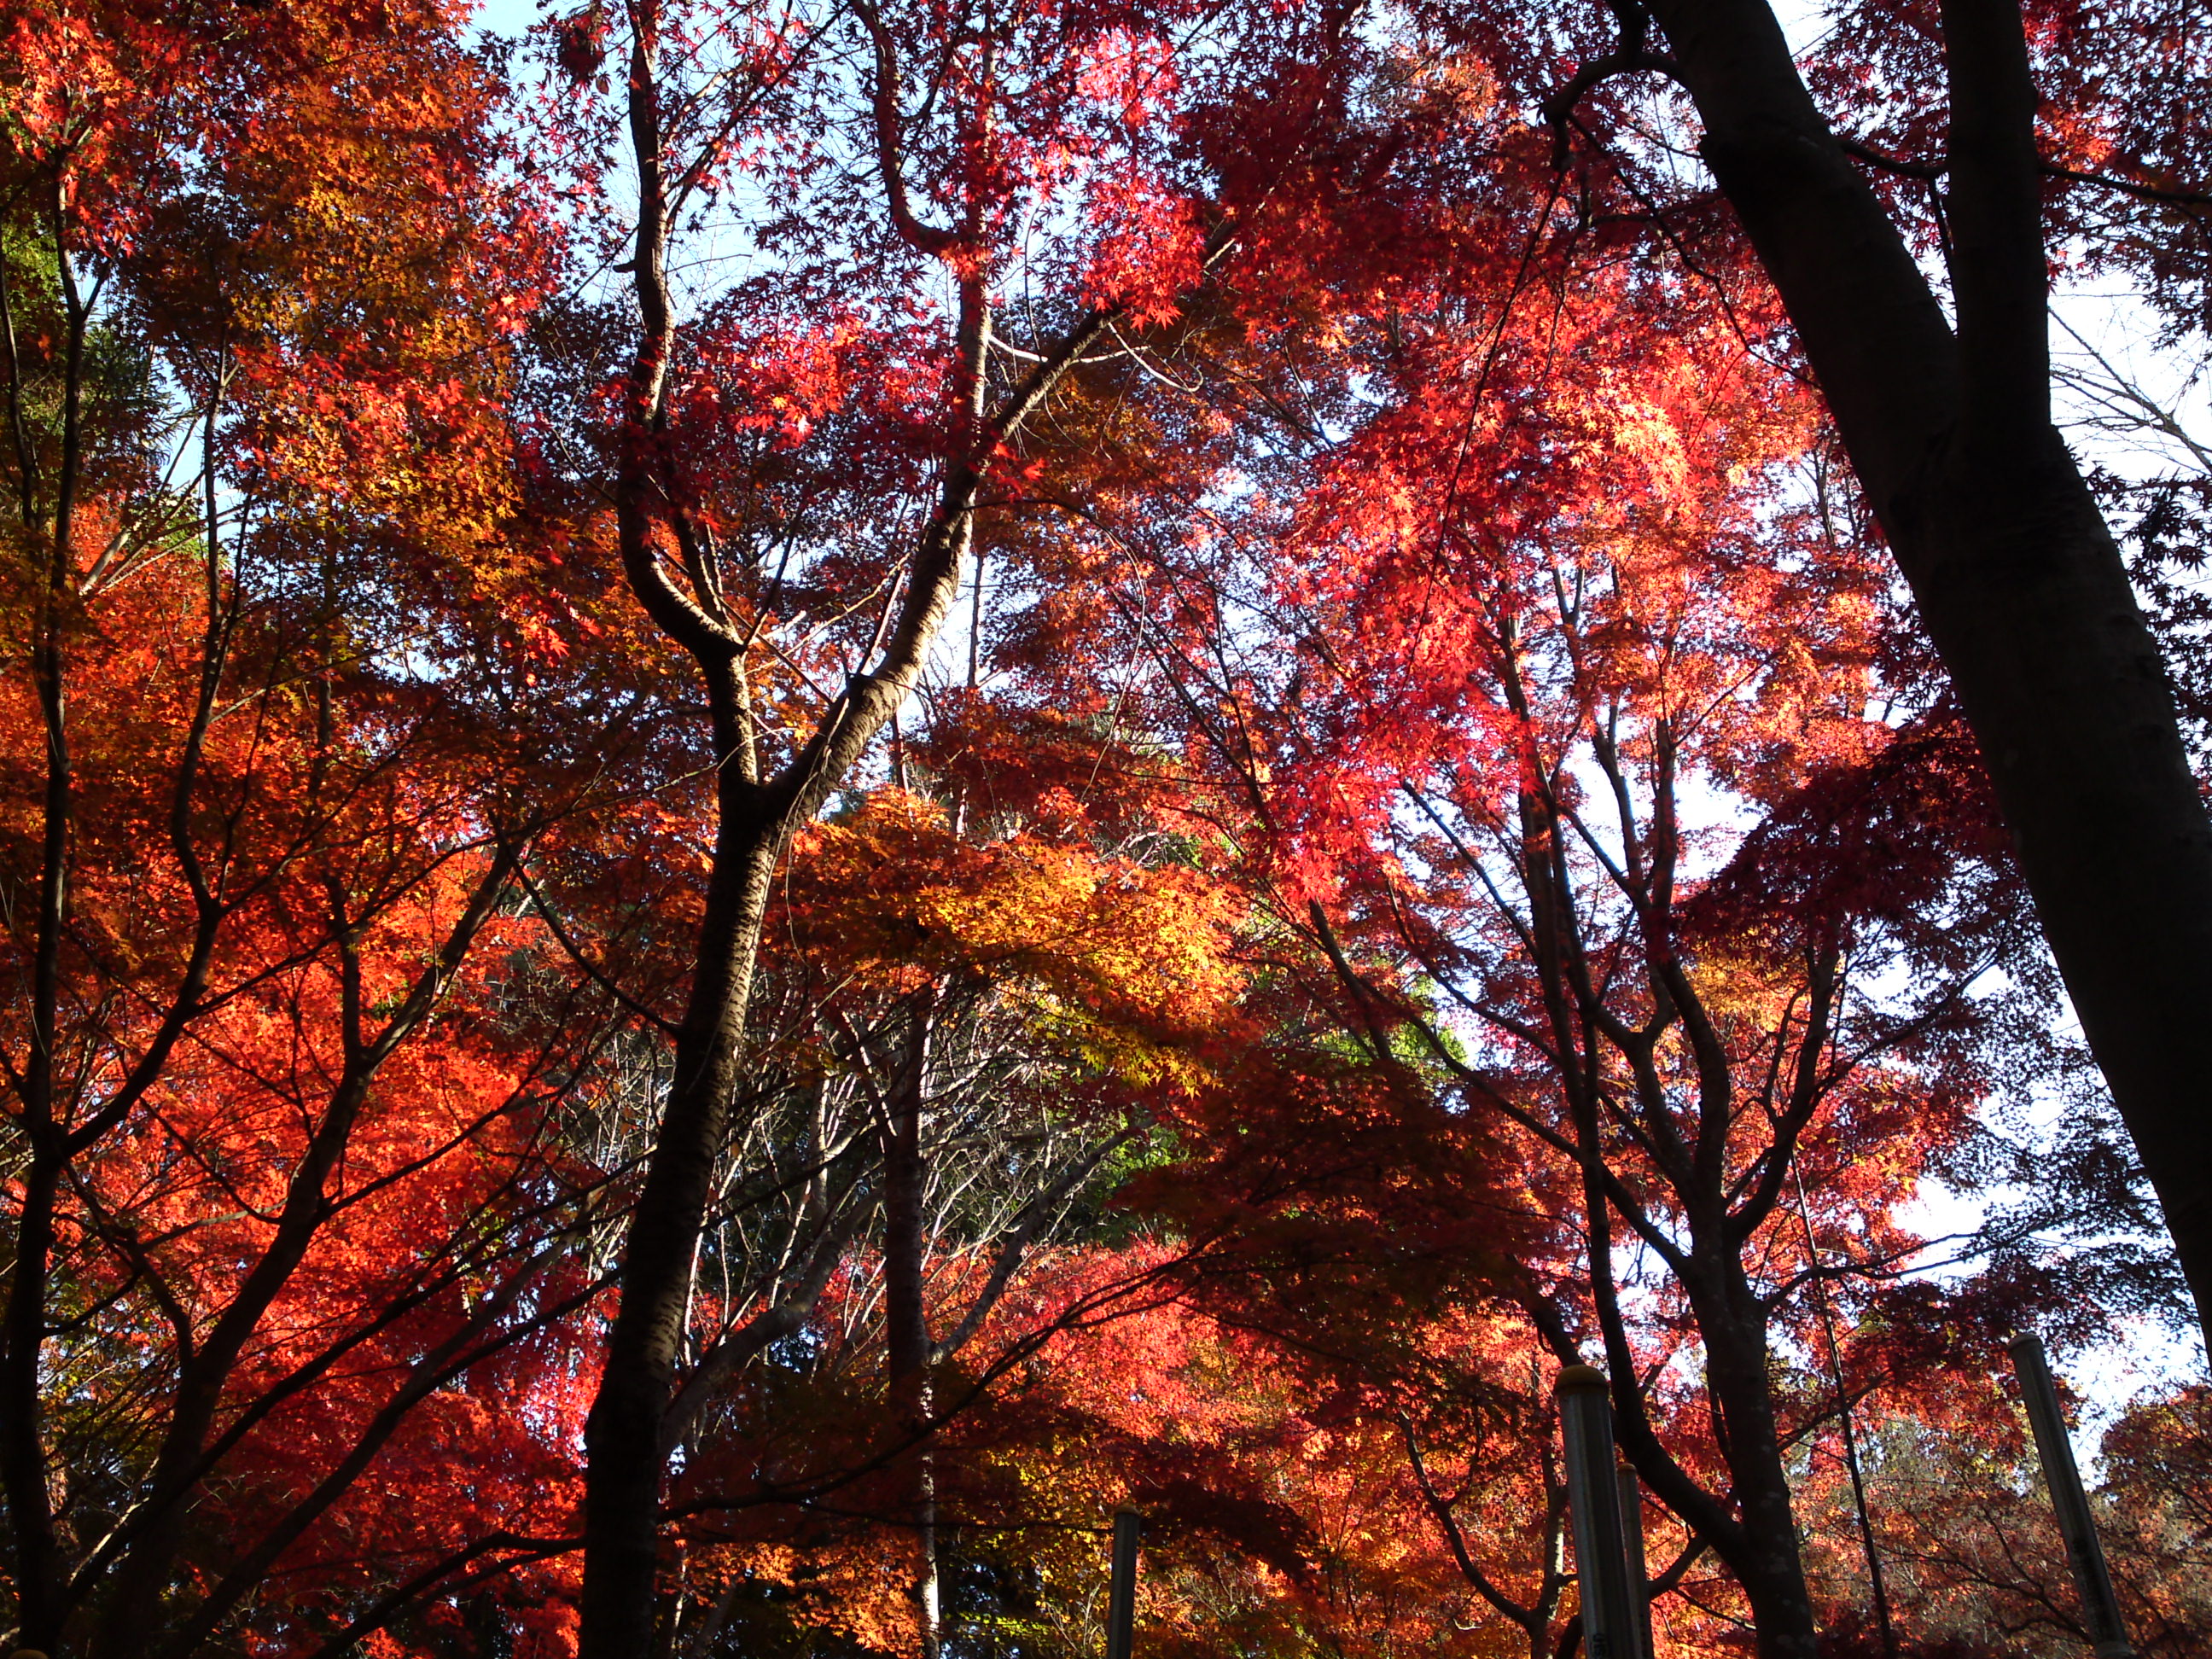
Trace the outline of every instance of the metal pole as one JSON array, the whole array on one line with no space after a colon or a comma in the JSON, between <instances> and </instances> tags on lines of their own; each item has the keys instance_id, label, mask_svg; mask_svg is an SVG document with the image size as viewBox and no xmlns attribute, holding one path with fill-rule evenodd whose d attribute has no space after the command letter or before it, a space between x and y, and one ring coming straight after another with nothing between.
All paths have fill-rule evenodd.
<instances>
[{"instance_id":1,"label":"metal pole","mask_svg":"<svg viewBox=\"0 0 2212 1659\"><path fill-rule=\"evenodd\" d=\"M1124 1507L1114 1514L1112 1560L1107 1625L1106 1659L1131 1659L1136 1575L1141 1519L1136 1510Z\"/></svg>"},{"instance_id":2,"label":"metal pole","mask_svg":"<svg viewBox=\"0 0 2212 1659\"><path fill-rule=\"evenodd\" d=\"M1633 1468L1622 1462L1616 1469L1620 1514L1622 1521L1625 1561L1632 1618L1632 1630L1637 1644L1637 1659L1655 1659L1649 1589L1650 1584L1644 1547L1642 1497L1638 1477Z\"/></svg>"},{"instance_id":3,"label":"metal pole","mask_svg":"<svg viewBox=\"0 0 2212 1659\"><path fill-rule=\"evenodd\" d=\"M2047 1486L2084 1611L2084 1620L2099 1659L2136 1659L2125 1629L2062 1413L2059 1401L2040 1338L2032 1334L2015 1338L2009 1345Z\"/></svg>"},{"instance_id":4,"label":"metal pole","mask_svg":"<svg viewBox=\"0 0 2212 1659\"><path fill-rule=\"evenodd\" d=\"M1608 1388L1604 1374L1591 1367L1578 1365L1563 1369L1555 1385L1564 1437L1586 1659L1641 1659L1624 1544Z\"/></svg>"}]
</instances>

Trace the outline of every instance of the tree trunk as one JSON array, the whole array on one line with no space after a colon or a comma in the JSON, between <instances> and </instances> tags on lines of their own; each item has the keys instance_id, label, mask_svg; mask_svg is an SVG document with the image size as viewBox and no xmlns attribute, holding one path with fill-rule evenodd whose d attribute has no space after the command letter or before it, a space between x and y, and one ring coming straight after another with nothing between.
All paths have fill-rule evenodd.
<instances>
[{"instance_id":1,"label":"tree trunk","mask_svg":"<svg viewBox=\"0 0 2212 1659\"><path fill-rule=\"evenodd\" d=\"M584 1659L633 1659L649 1651L654 1633L659 1510L665 1463L660 1436L680 1358L694 1258L739 1079L755 953L781 841L770 827L737 810L726 798L690 1005L677 1043L677 1066L646 1180L624 1243L617 1310L599 1390L586 1429L585 1580L580 1650ZM726 797L748 787L732 778L722 786Z\"/></svg>"},{"instance_id":2,"label":"tree trunk","mask_svg":"<svg viewBox=\"0 0 2212 1659\"><path fill-rule=\"evenodd\" d=\"M894 1431L915 1441L907 1460L907 1500L916 1537L916 1573L914 1586L921 1659L939 1659L940 1618L933 1458L927 1437L933 1403L930 1374L934 1345L929 1331L926 1298L927 1169L922 1149L922 1126L930 1071L933 1000L927 992L917 1002L908 1048L892 1097L884 1139L884 1186L887 1391L895 1422Z\"/></svg>"},{"instance_id":3,"label":"tree trunk","mask_svg":"<svg viewBox=\"0 0 2212 1659\"><path fill-rule=\"evenodd\" d=\"M0 1485L4 1485L17 1569L19 1642L58 1644L65 1565L47 1489L43 1358L57 1230L56 1206L70 1157L71 1115L61 1073L64 939L69 909L75 804L64 645L65 621L75 597L74 514L80 471L88 308L80 296L64 228L62 186L58 171L52 177L51 223L58 283L66 311L61 383L62 439L51 516L41 520L33 451L26 444L18 452L22 523L27 547L45 543L43 580L33 617L30 677L41 718L46 765L39 886L28 1001L28 1050L18 1072L9 1066L23 1136L32 1153L15 1239L6 1310L0 1316L0 1393L9 1422L0 1432ZM10 404L21 434L25 387L15 356L12 313L8 321Z\"/></svg>"},{"instance_id":4,"label":"tree trunk","mask_svg":"<svg viewBox=\"0 0 2212 1659\"><path fill-rule=\"evenodd\" d=\"M883 1135L886 1353L886 1381L893 1397L912 1393L928 1365L932 1346L925 1304L926 1193L927 1171L921 1146L921 1126L927 1085L933 1009L927 994L917 1000L906 1048L890 1097Z\"/></svg>"},{"instance_id":5,"label":"tree trunk","mask_svg":"<svg viewBox=\"0 0 2212 1659\"><path fill-rule=\"evenodd\" d=\"M1725 1426L1723 1454L1741 1527L1730 1539L1713 1540L1750 1603L1759 1659L1814 1659L1818 1636L1799 1547L1799 1535L1773 1408L1765 1315L1742 1275L1723 1262L1718 1287L1686 1285L1696 1309L1698 1329L1705 1345L1707 1388Z\"/></svg>"},{"instance_id":6,"label":"tree trunk","mask_svg":"<svg viewBox=\"0 0 2212 1659\"><path fill-rule=\"evenodd\" d=\"M1772 1399L1767 1313L1729 1244L1706 1239L1677 1273L1705 1352L1706 1391L1714 1408L1717 1436L1729 1477L1725 1494L1715 1495L1689 1476L1653 1434L1637 1382L1638 1370L1607 1273L1593 1275L1613 1383L1616 1443L1642 1480L1729 1570L1750 1602L1756 1650L1762 1659L1814 1659L1817 1635ZM1553 1346L1564 1358L1575 1351L1565 1325L1551 1321Z\"/></svg>"},{"instance_id":7,"label":"tree trunk","mask_svg":"<svg viewBox=\"0 0 2212 1659\"><path fill-rule=\"evenodd\" d=\"M2201 1314L2212 1308L2212 1083L2197 1038L2212 992L2212 823L2191 774L2156 642L2134 599L2117 546L2050 416L2046 272L2033 125L2035 97L2016 0L1947 0L1942 8L1953 112L1950 195L1956 334L1893 223L1810 99L1765 0L1652 0L1707 133L1701 149L1789 309L1864 487L1974 730L2050 945L2103 1073L2157 1191Z\"/></svg>"},{"instance_id":8,"label":"tree trunk","mask_svg":"<svg viewBox=\"0 0 2212 1659\"><path fill-rule=\"evenodd\" d=\"M58 1161L41 1146L24 1177L23 1194L14 1243L15 1257L3 1324L0 1324L0 1392L9 1406L0 1433L0 1481L4 1481L13 1540L20 1642L46 1644L45 1651L58 1644L63 1565L49 1498L49 1473L43 1429L42 1358L46 1319L49 1258L54 1244L53 1212L58 1177Z\"/></svg>"}]
</instances>

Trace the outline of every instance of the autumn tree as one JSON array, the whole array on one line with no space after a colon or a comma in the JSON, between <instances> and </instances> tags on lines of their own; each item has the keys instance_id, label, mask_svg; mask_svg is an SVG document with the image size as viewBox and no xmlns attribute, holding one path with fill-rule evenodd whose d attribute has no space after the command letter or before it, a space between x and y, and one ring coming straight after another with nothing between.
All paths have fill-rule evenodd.
<instances>
[{"instance_id":1,"label":"autumn tree","mask_svg":"<svg viewBox=\"0 0 2212 1659\"><path fill-rule=\"evenodd\" d=\"M562 1324L597 1288L571 1258L590 1185L548 1139L562 1103L592 1081L605 1009L548 960L515 884L520 848L581 796L507 740L563 612L506 583L517 484L505 407L516 327L548 274L533 204L492 132L503 88L441 9L294 9L275 20L221 7L171 17L115 7L14 15L1 154L0 316L5 332L7 932L6 1303L0 1346L13 1640L46 1651L179 1654L228 1637L246 1609L270 1632L313 1641L458 1567L508 1556L509 1528L561 1527L560 1401L546 1396L535 1419L495 1402L524 1355L563 1364ZM441 1487L440 1441L503 1468L471 1503L386 1504L410 1483Z\"/></svg>"},{"instance_id":2,"label":"autumn tree","mask_svg":"<svg viewBox=\"0 0 2212 1659\"><path fill-rule=\"evenodd\" d=\"M1079 359L1169 317L1231 246L1200 176L1170 143L1188 31L1200 13L957 15L862 6L833 13L651 4L579 11L549 24L549 125L586 200L584 256L618 262L629 276L617 319L620 395L598 411L595 377L561 395L586 424L563 440L601 468L613 554L652 626L690 663L708 705L696 742L700 775L713 779L711 862L659 1127L623 1253L621 1300L590 1427L584 1651L627 1654L649 1639L663 1455L680 1385L681 1316L715 1158L743 1092L749 999L772 874L795 833L821 809L908 700L941 635L979 531L1019 492L1028 434ZM684 293L676 274L686 245L711 254L715 240L769 257L721 292ZM601 160L618 135L640 202L632 234Z\"/></svg>"}]
</instances>

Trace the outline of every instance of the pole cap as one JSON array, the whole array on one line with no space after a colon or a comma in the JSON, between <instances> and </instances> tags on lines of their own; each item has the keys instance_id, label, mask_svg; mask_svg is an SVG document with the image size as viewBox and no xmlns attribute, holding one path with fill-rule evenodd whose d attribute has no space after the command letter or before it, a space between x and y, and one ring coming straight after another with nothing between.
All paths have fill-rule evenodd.
<instances>
[{"instance_id":1,"label":"pole cap","mask_svg":"<svg viewBox=\"0 0 2212 1659\"><path fill-rule=\"evenodd\" d=\"M1555 1380L1554 1389L1555 1394L1590 1391L1606 1391L1609 1386L1604 1373L1594 1367L1584 1364L1577 1364L1563 1368Z\"/></svg>"}]
</instances>

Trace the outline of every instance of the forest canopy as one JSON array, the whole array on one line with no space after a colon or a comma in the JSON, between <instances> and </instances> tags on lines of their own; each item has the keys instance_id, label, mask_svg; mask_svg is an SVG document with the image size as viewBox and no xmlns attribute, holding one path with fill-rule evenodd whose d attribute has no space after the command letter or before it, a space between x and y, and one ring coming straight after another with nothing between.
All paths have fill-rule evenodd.
<instances>
[{"instance_id":1,"label":"forest canopy","mask_svg":"<svg viewBox=\"0 0 2212 1659\"><path fill-rule=\"evenodd\" d=\"M2198 1346L2138 1392L2062 1390L2133 1653L2212 1651L2212 14L2200 0L556 0L479 14L463 0L15 0L0 41L0 1652L33 1659L1076 1659L1103 1650L1113 1516L1141 1519L1134 1643L1146 1659L1619 1659L1557 1389L1600 1389L1646 1659L2033 1659L2117 1651L2056 1518L2008 1344L2035 1336L2077 1381L2118 1341Z\"/></svg>"}]
</instances>

